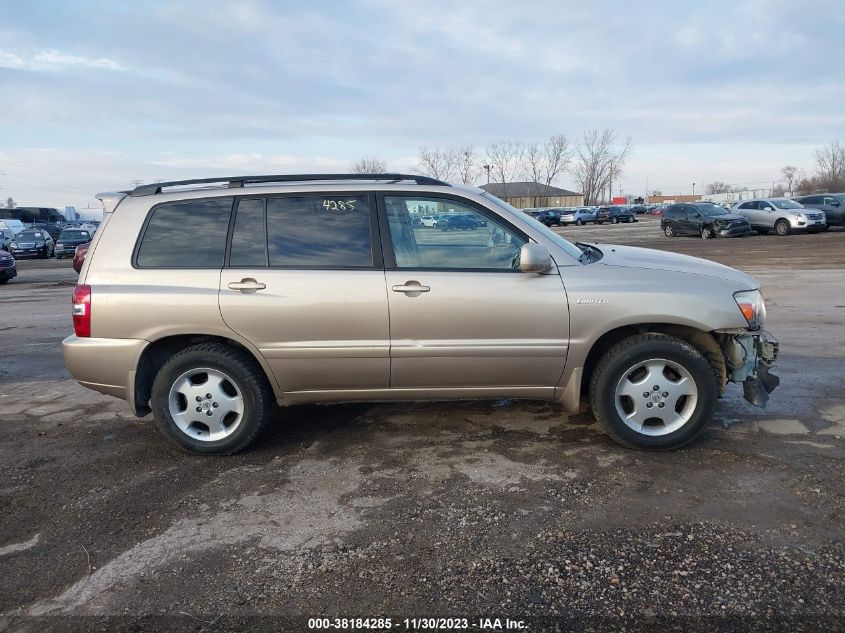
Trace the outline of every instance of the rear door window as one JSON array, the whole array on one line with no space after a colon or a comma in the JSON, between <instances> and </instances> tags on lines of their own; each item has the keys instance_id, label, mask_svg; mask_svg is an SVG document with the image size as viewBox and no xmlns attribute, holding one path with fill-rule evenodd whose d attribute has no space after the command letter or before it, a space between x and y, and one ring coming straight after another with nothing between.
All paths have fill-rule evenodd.
<instances>
[{"instance_id":1,"label":"rear door window","mask_svg":"<svg viewBox=\"0 0 845 633\"><path fill-rule=\"evenodd\" d=\"M305 268L368 268L374 266L373 235L370 199L368 195L355 192L351 194L326 194L268 198L266 204L269 266L274 267Z\"/></svg>"},{"instance_id":2,"label":"rear door window","mask_svg":"<svg viewBox=\"0 0 845 633\"><path fill-rule=\"evenodd\" d=\"M135 265L142 268L219 268L223 266L230 215L233 201L232 196L202 200L191 200L163 203L154 207L149 217L136 252Z\"/></svg>"}]
</instances>

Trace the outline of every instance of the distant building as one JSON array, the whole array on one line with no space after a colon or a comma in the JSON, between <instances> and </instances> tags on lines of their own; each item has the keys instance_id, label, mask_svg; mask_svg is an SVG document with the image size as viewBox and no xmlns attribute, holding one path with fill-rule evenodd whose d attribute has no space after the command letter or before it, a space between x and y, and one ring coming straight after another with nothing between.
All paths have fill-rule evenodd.
<instances>
[{"instance_id":1,"label":"distant building","mask_svg":"<svg viewBox=\"0 0 845 633\"><path fill-rule=\"evenodd\" d=\"M517 208L572 207L583 206L583 194L553 186L532 182L513 182L509 183L491 183L480 186L484 190Z\"/></svg>"},{"instance_id":2,"label":"distant building","mask_svg":"<svg viewBox=\"0 0 845 633\"><path fill-rule=\"evenodd\" d=\"M14 208L0 208L0 219L16 219L26 224L30 224L35 222L60 223L65 221L65 216L54 208L24 207L18 207Z\"/></svg>"}]
</instances>

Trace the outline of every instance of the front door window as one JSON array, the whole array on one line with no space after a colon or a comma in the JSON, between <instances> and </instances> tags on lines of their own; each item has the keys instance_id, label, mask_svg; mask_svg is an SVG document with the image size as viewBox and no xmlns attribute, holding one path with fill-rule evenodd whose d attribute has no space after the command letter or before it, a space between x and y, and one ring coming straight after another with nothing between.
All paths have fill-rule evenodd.
<instances>
[{"instance_id":1,"label":"front door window","mask_svg":"<svg viewBox=\"0 0 845 633\"><path fill-rule=\"evenodd\" d=\"M493 271L519 271L520 249L528 240L502 222L465 203L443 198L413 198L401 196L385 196L385 204L397 269L439 269Z\"/></svg>"}]
</instances>

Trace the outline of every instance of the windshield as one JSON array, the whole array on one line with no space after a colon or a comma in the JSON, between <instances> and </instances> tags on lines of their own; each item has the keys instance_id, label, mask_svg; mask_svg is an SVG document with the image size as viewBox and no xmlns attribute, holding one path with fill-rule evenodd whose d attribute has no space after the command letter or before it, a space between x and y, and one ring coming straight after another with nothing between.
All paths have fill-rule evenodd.
<instances>
[{"instance_id":1,"label":"windshield","mask_svg":"<svg viewBox=\"0 0 845 633\"><path fill-rule=\"evenodd\" d=\"M87 239L88 237L87 232L80 230L66 230L61 232L60 238L67 239Z\"/></svg>"},{"instance_id":2,"label":"windshield","mask_svg":"<svg viewBox=\"0 0 845 633\"><path fill-rule=\"evenodd\" d=\"M43 239L43 235L39 232L27 231L23 231L16 236L19 241L26 240L32 240Z\"/></svg>"},{"instance_id":3,"label":"windshield","mask_svg":"<svg viewBox=\"0 0 845 633\"><path fill-rule=\"evenodd\" d=\"M784 199L774 199L769 201L778 208L783 209L800 209L805 207L801 204L792 200Z\"/></svg>"},{"instance_id":4,"label":"windshield","mask_svg":"<svg viewBox=\"0 0 845 633\"><path fill-rule=\"evenodd\" d=\"M715 216L726 215L726 210L719 206L714 204L703 203L695 205L697 209L702 215L711 216Z\"/></svg>"},{"instance_id":5,"label":"windshield","mask_svg":"<svg viewBox=\"0 0 845 633\"><path fill-rule=\"evenodd\" d=\"M521 214L520 210L512 206L493 195L485 191L481 195L501 208L517 216L522 215L522 219L530 223L534 229L541 233L545 237L562 249L574 258L579 260L583 254L583 250L566 240L539 221L533 217L526 214Z\"/></svg>"}]
</instances>

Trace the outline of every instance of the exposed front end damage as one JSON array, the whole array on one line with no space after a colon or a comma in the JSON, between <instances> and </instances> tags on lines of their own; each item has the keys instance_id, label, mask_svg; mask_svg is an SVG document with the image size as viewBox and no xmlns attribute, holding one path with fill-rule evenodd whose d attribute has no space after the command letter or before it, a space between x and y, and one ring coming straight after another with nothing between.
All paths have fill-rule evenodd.
<instances>
[{"instance_id":1,"label":"exposed front end damage","mask_svg":"<svg viewBox=\"0 0 845 633\"><path fill-rule=\"evenodd\" d=\"M777 358L779 350L779 342L767 331L730 330L717 332L717 337L726 362L727 376L728 381L742 384L746 401L756 406L765 407L771 392L780 384L780 379L768 371Z\"/></svg>"}]
</instances>

